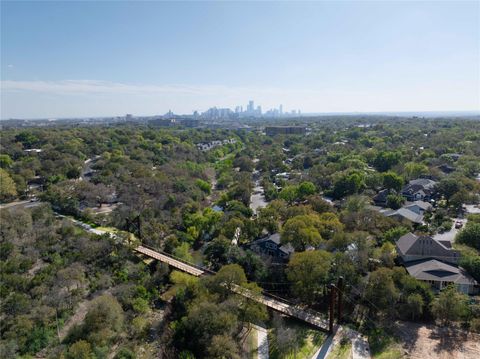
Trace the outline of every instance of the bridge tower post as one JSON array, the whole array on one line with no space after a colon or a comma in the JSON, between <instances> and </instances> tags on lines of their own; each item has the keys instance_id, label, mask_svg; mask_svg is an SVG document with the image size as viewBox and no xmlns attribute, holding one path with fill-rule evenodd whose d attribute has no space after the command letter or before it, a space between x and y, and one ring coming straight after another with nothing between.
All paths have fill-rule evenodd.
<instances>
[{"instance_id":1,"label":"bridge tower post","mask_svg":"<svg viewBox=\"0 0 480 359\"><path fill-rule=\"evenodd\" d=\"M340 323L342 319L343 309L343 296L344 284L344 280L343 276L340 276L338 279L337 286L338 298L337 319L338 323Z\"/></svg>"},{"instance_id":2,"label":"bridge tower post","mask_svg":"<svg viewBox=\"0 0 480 359\"><path fill-rule=\"evenodd\" d=\"M335 297L335 286L334 284L330 284L329 287L330 294L329 313L329 330L330 334L333 334L334 330L334 317Z\"/></svg>"}]
</instances>

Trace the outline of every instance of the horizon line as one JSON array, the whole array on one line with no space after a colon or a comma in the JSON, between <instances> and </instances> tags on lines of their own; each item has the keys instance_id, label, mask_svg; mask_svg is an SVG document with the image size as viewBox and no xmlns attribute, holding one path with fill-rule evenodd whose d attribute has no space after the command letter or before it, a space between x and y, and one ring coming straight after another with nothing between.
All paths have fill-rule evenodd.
<instances>
[{"instance_id":1,"label":"horizon line","mask_svg":"<svg viewBox=\"0 0 480 359\"><path fill-rule=\"evenodd\" d=\"M430 110L426 111L406 110L397 111L393 110L383 111L345 111L311 112L303 112L299 115L295 115L288 113L283 116L274 116L270 117L266 116L259 116L245 117L240 119L228 120L230 121L250 119L287 119L318 116L343 115L348 115L352 116L361 115L369 115L373 116L380 115L389 115L395 117L401 115L419 115L423 114L436 115L448 115L452 116L456 115L467 116L480 116L480 109L478 110ZM92 116L77 116L57 117L53 116L49 117L27 118L24 117L20 118L0 118L0 121L35 121L48 120L52 121L61 120L99 119L106 119L113 118L124 117L128 114L124 114L120 115ZM130 114L135 118L163 116L166 114L150 114L138 115ZM174 116L183 116L190 117L194 114L177 114L172 111Z\"/></svg>"}]
</instances>

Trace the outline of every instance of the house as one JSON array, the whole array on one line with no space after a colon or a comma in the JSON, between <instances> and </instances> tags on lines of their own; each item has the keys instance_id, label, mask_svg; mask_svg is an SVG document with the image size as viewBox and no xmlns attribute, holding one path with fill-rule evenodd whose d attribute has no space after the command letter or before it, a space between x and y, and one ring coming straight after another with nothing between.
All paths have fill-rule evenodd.
<instances>
[{"instance_id":1,"label":"house","mask_svg":"<svg viewBox=\"0 0 480 359\"><path fill-rule=\"evenodd\" d=\"M382 189L384 190L380 190L373 198L373 202L374 202L376 206L385 207L387 204L387 197L390 193L390 190L388 189Z\"/></svg>"},{"instance_id":2,"label":"house","mask_svg":"<svg viewBox=\"0 0 480 359\"><path fill-rule=\"evenodd\" d=\"M466 294L475 294L479 292L478 284L463 268L431 258L405 263L405 267L409 275L419 280L429 283L434 288L439 290L451 284L455 285L458 290Z\"/></svg>"},{"instance_id":3,"label":"house","mask_svg":"<svg viewBox=\"0 0 480 359\"><path fill-rule=\"evenodd\" d=\"M289 257L294 251L293 245L289 244L282 245L280 235L278 232L269 236L259 239L255 241L250 245L250 249L256 253L273 257L284 260L288 260Z\"/></svg>"},{"instance_id":4,"label":"house","mask_svg":"<svg viewBox=\"0 0 480 359\"><path fill-rule=\"evenodd\" d=\"M460 256L460 253L451 248L451 243L447 241L440 241L427 236L417 236L412 233L408 233L396 240L396 246L397 252L404 262L407 262L429 258L437 259L442 261L457 264Z\"/></svg>"},{"instance_id":5,"label":"house","mask_svg":"<svg viewBox=\"0 0 480 359\"><path fill-rule=\"evenodd\" d=\"M423 215L426 211L431 211L433 208L431 204L427 202L421 201L416 201L414 202L405 204L402 208L408 209L409 210L419 215Z\"/></svg>"},{"instance_id":6,"label":"house","mask_svg":"<svg viewBox=\"0 0 480 359\"><path fill-rule=\"evenodd\" d=\"M384 216L396 219L396 220L403 221L405 220L413 223L414 224L423 224L423 214L419 214L409 209L402 207L402 208L395 210L388 210L381 212Z\"/></svg>"},{"instance_id":7,"label":"house","mask_svg":"<svg viewBox=\"0 0 480 359\"><path fill-rule=\"evenodd\" d=\"M435 193L435 188L436 182L430 179L422 178L412 180L402 189L401 194L409 201L417 201L419 200L426 201L430 200Z\"/></svg>"}]
</instances>

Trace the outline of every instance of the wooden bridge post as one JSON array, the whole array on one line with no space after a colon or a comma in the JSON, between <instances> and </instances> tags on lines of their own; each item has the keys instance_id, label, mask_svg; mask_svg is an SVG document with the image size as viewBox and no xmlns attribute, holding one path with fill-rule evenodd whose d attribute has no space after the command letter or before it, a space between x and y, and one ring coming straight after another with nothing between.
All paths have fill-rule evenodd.
<instances>
[{"instance_id":1,"label":"wooden bridge post","mask_svg":"<svg viewBox=\"0 0 480 359\"><path fill-rule=\"evenodd\" d=\"M329 286L330 292L329 314L329 332L332 334L334 330L334 317L335 297L335 288L334 284L330 284Z\"/></svg>"},{"instance_id":2,"label":"wooden bridge post","mask_svg":"<svg viewBox=\"0 0 480 359\"><path fill-rule=\"evenodd\" d=\"M344 288L343 284L344 280L343 276L340 276L338 279L337 285L338 299L337 318L338 323L340 323L342 319L343 309L343 292Z\"/></svg>"}]
</instances>

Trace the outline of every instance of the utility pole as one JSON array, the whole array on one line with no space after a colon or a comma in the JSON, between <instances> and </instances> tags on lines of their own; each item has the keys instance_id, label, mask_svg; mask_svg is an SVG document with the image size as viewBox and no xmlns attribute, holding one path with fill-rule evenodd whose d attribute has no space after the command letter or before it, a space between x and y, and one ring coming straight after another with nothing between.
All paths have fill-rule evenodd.
<instances>
[{"instance_id":1,"label":"utility pole","mask_svg":"<svg viewBox=\"0 0 480 359\"><path fill-rule=\"evenodd\" d=\"M343 275L338 278L337 286L338 296L338 304L337 319L338 323L340 323L342 319L343 309L343 293L344 285L343 287L344 281Z\"/></svg>"},{"instance_id":2,"label":"utility pole","mask_svg":"<svg viewBox=\"0 0 480 359\"><path fill-rule=\"evenodd\" d=\"M333 334L334 330L334 317L335 297L335 288L334 284L330 284L329 287L330 291L330 295L329 314L329 330L330 334Z\"/></svg>"}]
</instances>

